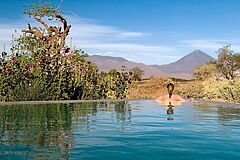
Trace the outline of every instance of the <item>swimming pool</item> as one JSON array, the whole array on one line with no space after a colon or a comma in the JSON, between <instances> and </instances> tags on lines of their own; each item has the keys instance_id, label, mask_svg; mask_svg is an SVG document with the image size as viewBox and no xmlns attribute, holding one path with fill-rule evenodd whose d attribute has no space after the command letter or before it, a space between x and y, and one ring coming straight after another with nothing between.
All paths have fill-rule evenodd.
<instances>
[{"instance_id":1,"label":"swimming pool","mask_svg":"<svg viewBox=\"0 0 240 160\"><path fill-rule=\"evenodd\" d=\"M71 104L23 105L0 106L0 159L69 159L94 160L101 159L110 160L165 159L240 159L240 106L232 104L199 102L193 103L187 102L175 107L169 108L151 100L140 100L138 101L100 102Z\"/></svg>"}]
</instances>

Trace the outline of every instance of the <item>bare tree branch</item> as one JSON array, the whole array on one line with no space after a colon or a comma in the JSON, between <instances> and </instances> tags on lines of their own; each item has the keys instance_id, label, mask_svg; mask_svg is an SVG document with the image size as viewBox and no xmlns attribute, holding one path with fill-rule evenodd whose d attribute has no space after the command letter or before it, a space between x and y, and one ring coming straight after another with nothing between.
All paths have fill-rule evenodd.
<instances>
[{"instance_id":1,"label":"bare tree branch","mask_svg":"<svg viewBox=\"0 0 240 160\"><path fill-rule=\"evenodd\" d=\"M49 30L49 29L48 25L39 18L38 19L35 15L33 18L35 19L44 26L47 31Z\"/></svg>"},{"instance_id":2,"label":"bare tree branch","mask_svg":"<svg viewBox=\"0 0 240 160\"><path fill-rule=\"evenodd\" d=\"M31 30L27 30L23 29L22 32L35 34L35 31Z\"/></svg>"},{"instance_id":3,"label":"bare tree branch","mask_svg":"<svg viewBox=\"0 0 240 160\"><path fill-rule=\"evenodd\" d=\"M56 17L63 25L65 31L68 25L67 24L67 23L66 19L61 16L62 15L56 15Z\"/></svg>"}]
</instances>

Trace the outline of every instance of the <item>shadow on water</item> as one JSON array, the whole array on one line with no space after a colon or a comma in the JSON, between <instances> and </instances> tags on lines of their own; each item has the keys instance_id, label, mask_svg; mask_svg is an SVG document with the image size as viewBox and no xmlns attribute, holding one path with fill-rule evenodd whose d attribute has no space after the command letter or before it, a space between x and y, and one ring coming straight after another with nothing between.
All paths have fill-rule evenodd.
<instances>
[{"instance_id":1,"label":"shadow on water","mask_svg":"<svg viewBox=\"0 0 240 160\"><path fill-rule=\"evenodd\" d=\"M27 159L67 159L69 155L73 142L73 131L80 126L85 126L87 129L90 122L90 118L103 111L113 113L112 119L113 119L119 122L130 121L131 119L131 107L124 101L120 102L98 103L63 104L47 105L22 105L4 106L0 106L0 159L16 159L17 157ZM74 122L78 121L78 123Z\"/></svg>"}]
</instances>

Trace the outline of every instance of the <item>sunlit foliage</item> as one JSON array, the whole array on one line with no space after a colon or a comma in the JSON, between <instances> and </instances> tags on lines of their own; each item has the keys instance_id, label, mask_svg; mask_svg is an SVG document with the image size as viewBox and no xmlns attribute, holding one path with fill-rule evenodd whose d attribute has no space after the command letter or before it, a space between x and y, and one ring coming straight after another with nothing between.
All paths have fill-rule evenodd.
<instances>
[{"instance_id":1,"label":"sunlit foliage","mask_svg":"<svg viewBox=\"0 0 240 160\"><path fill-rule=\"evenodd\" d=\"M50 7L48 3L26 6L25 13L32 17L44 27L35 27L28 23L28 29L22 29L23 35L18 38L13 39L13 42L11 50L12 53L9 55L4 51L0 60L0 100L3 101L36 100L50 100L73 99L104 99L125 98L128 89L131 82L131 77L129 73L124 70L120 72L116 71L111 71L108 73L100 73L95 65L85 59L86 53L80 50L73 49L66 45L66 39L72 26L68 24L66 19L60 15L60 11L53 7ZM48 25L56 19L62 25L54 26Z\"/></svg>"}]
</instances>

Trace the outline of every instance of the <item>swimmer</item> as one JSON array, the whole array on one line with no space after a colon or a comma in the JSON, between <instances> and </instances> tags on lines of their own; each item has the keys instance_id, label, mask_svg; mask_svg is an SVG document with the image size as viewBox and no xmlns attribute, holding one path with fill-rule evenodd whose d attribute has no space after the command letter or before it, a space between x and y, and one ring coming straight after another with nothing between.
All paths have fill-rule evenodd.
<instances>
[{"instance_id":1,"label":"swimmer","mask_svg":"<svg viewBox=\"0 0 240 160\"><path fill-rule=\"evenodd\" d=\"M173 93L174 87L175 86L171 83L170 83L167 85L168 95L169 93L169 97L170 99Z\"/></svg>"},{"instance_id":2,"label":"swimmer","mask_svg":"<svg viewBox=\"0 0 240 160\"><path fill-rule=\"evenodd\" d=\"M161 103L165 105L166 105L170 104L168 103L171 102L171 104L175 105L179 105L182 103L180 102L185 102L185 101L181 96L177 95L173 95L174 87L175 86L171 83L170 82L167 86L167 88L168 94L166 95L161 96L156 99L156 101Z\"/></svg>"}]
</instances>

